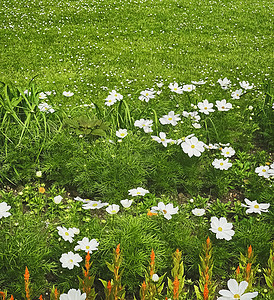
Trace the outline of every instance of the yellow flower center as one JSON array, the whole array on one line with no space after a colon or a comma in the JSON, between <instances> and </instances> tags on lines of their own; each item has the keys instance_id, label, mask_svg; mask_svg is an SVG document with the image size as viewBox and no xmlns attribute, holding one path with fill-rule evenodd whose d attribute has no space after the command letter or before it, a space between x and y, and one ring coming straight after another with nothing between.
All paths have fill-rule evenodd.
<instances>
[{"instance_id":1,"label":"yellow flower center","mask_svg":"<svg viewBox=\"0 0 274 300\"><path fill-rule=\"evenodd\" d=\"M146 97L147 96L150 94L146 93Z\"/></svg>"},{"instance_id":2,"label":"yellow flower center","mask_svg":"<svg viewBox=\"0 0 274 300\"><path fill-rule=\"evenodd\" d=\"M234 297L236 299L240 299L240 295L239 294L235 294Z\"/></svg>"},{"instance_id":3,"label":"yellow flower center","mask_svg":"<svg viewBox=\"0 0 274 300\"><path fill-rule=\"evenodd\" d=\"M174 88L174 90L177 90L177 88Z\"/></svg>"},{"instance_id":4,"label":"yellow flower center","mask_svg":"<svg viewBox=\"0 0 274 300\"><path fill-rule=\"evenodd\" d=\"M225 109L224 105L223 107L222 105L222 109Z\"/></svg>"},{"instance_id":5,"label":"yellow flower center","mask_svg":"<svg viewBox=\"0 0 274 300\"><path fill-rule=\"evenodd\" d=\"M227 155L229 155L229 152L226 152Z\"/></svg>"},{"instance_id":6,"label":"yellow flower center","mask_svg":"<svg viewBox=\"0 0 274 300\"><path fill-rule=\"evenodd\" d=\"M223 166L223 163L221 161L220 165Z\"/></svg>"},{"instance_id":7,"label":"yellow flower center","mask_svg":"<svg viewBox=\"0 0 274 300\"><path fill-rule=\"evenodd\" d=\"M255 207L254 208L258 209L259 207L259 205L257 204L253 206Z\"/></svg>"},{"instance_id":8,"label":"yellow flower center","mask_svg":"<svg viewBox=\"0 0 274 300\"><path fill-rule=\"evenodd\" d=\"M219 226L218 231L222 232L223 229L220 227Z\"/></svg>"},{"instance_id":9,"label":"yellow flower center","mask_svg":"<svg viewBox=\"0 0 274 300\"><path fill-rule=\"evenodd\" d=\"M121 132L121 136L124 136L126 134L122 133Z\"/></svg>"},{"instance_id":10,"label":"yellow flower center","mask_svg":"<svg viewBox=\"0 0 274 300\"><path fill-rule=\"evenodd\" d=\"M117 97L117 94L116 94L113 96Z\"/></svg>"},{"instance_id":11,"label":"yellow flower center","mask_svg":"<svg viewBox=\"0 0 274 300\"><path fill-rule=\"evenodd\" d=\"M205 107L203 108L206 110L209 108Z\"/></svg>"},{"instance_id":12,"label":"yellow flower center","mask_svg":"<svg viewBox=\"0 0 274 300\"><path fill-rule=\"evenodd\" d=\"M109 99L108 102L111 102L113 100Z\"/></svg>"},{"instance_id":13,"label":"yellow flower center","mask_svg":"<svg viewBox=\"0 0 274 300\"><path fill-rule=\"evenodd\" d=\"M168 117L168 120L172 120L171 116L169 119Z\"/></svg>"},{"instance_id":14,"label":"yellow flower center","mask_svg":"<svg viewBox=\"0 0 274 300\"><path fill-rule=\"evenodd\" d=\"M111 213L115 214L117 212L114 210L112 210Z\"/></svg>"},{"instance_id":15,"label":"yellow flower center","mask_svg":"<svg viewBox=\"0 0 274 300\"><path fill-rule=\"evenodd\" d=\"M265 168L264 170L263 168L262 172L266 172Z\"/></svg>"},{"instance_id":16,"label":"yellow flower center","mask_svg":"<svg viewBox=\"0 0 274 300\"><path fill-rule=\"evenodd\" d=\"M99 204L95 203L91 205L93 206L94 207L95 207Z\"/></svg>"},{"instance_id":17,"label":"yellow flower center","mask_svg":"<svg viewBox=\"0 0 274 300\"><path fill-rule=\"evenodd\" d=\"M165 139L161 139L162 142L166 140Z\"/></svg>"},{"instance_id":18,"label":"yellow flower center","mask_svg":"<svg viewBox=\"0 0 274 300\"><path fill-rule=\"evenodd\" d=\"M166 214L168 212L165 210L163 210L163 213Z\"/></svg>"},{"instance_id":19,"label":"yellow flower center","mask_svg":"<svg viewBox=\"0 0 274 300\"><path fill-rule=\"evenodd\" d=\"M64 233L66 234L64 235L69 236L69 233L67 232Z\"/></svg>"},{"instance_id":20,"label":"yellow flower center","mask_svg":"<svg viewBox=\"0 0 274 300\"><path fill-rule=\"evenodd\" d=\"M195 148L195 145L191 145L191 148Z\"/></svg>"},{"instance_id":21,"label":"yellow flower center","mask_svg":"<svg viewBox=\"0 0 274 300\"><path fill-rule=\"evenodd\" d=\"M137 192L138 196L140 193L141 192Z\"/></svg>"},{"instance_id":22,"label":"yellow flower center","mask_svg":"<svg viewBox=\"0 0 274 300\"><path fill-rule=\"evenodd\" d=\"M71 259L68 261L71 263L73 263L73 260Z\"/></svg>"},{"instance_id":23,"label":"yellow flower center","mask_svg":"<svg viewBox=\"0 0 274 300\"><path fill-rule=\"evenodd\" d=\"M86 249L90 249L90 246L86 246Z\"/></svg>"}]
</instances>

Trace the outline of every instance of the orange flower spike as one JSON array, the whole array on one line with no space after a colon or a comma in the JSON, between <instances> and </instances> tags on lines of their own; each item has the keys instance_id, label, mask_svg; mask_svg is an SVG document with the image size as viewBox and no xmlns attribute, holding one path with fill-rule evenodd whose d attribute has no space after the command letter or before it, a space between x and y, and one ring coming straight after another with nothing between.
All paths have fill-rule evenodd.
<instances>
[{"instance_id":1,"label":"orange flower spike","mask_svg":"<svg viewBox=\"0 0 274 300\"><path fill-rule=\"evenodd\" d=\"M29 285L29 281L30 275L27 267L26 267L24 276L25 284L26 299L29 300L30 300L30 296Z\"/></svg>"},{"instance_id":2,"label":"orange flower spike","mask_svg":"<svg viewBox=\"0 0 274 300\"><path fill-rule=\"evenodd\" d=\"M246 281L250 280L249 279L251 269L251 265L249 262L246 267Z\"/></svg>"},{"instance_id":3,"label":"orange flower spike","mask_svg":"<svg viewBox=\"0 0 274 300\"><path fill-rule=\"evenodd\" d=\"M121 253L120 252L120 242L117 246L116 251L117 254Z\"/></svg>"},{"instance_id":4,"label":"orange flower spike","mask_svg":"<svg viewBox=\"0 0 274 300\"><path fill-rule=\"evenodd\" d=\"M12 295L11 294L10 300L14 300L14 296Z\"/></svg>"},{"instance_id":5,"label":"orange flower spike","mask_svg":"<svg viewBox=\"0 0 274 300\"><path fill-rule=\"evenodd\" d=\"M25 271L24 277L25 281L28 281L30 276L29 273L28 269L26 266Z\"/></svg>"},{"instance_id":6,"label":"orange flower spike","mask_svg":"<svg viewBox=\"0 0 274 300\"><path fill-rule=\"evenodd\" d=\"M146 284L144 280L141 287L141 290L142 296L141 300L145 300L145 296Z\"/></svg>"},{"instance_id":7,"label":"orange flower spike","mask_svg":"<svg viewBox=\"0 0 274 300\"><path fill-rule=\"evenodd\" d=\"M55 300L58 300L58 291L56 287L54 292Z\"/></svg>"},{"instance_id":8,"label":"orange flower spike","mask_svg":"<svg viewBox=\"0 0 274 300\"><path fill-rule=\"evenodd\" d=\"M153 249L152 249L150 257L151 257L151 263L154 263L155 259L155 254Z\"/></svg>"},{"instance_id":9,"label":"orange flower spike","mask_svg":"<svg viewBox=\"0 0 274 300\"><path fill-rule=\"evenodd\" d=\"M210 241L211 243L209 236L208 237L206 241L207 247L207 249L210 245Z\"/></svg>"},{"instance_id":10,"label":"orange flower spike","mask_svg":"<svg viewBox=\"0 0 274 300\"><path fill-rule=\"evenodd\" d=\"M180 284L177 276L176 276L174 281L173 284L173 299L179 299L179 284Z\"/></svg>"},{"instance_id":11,"label":"orange flower spike","mask_svg":"<svg viewBox=\"0 0 274 300\"><path fill-rule=\"evenodd\" d=\"M250 259L252 255L252 246L250 245L248 249L248 258Z\"/></svg>"},{"instance_id":12,"label":"orange flower spike","mask_svg":"<svg viewBox=\"0 0 274 300\"><path fill-rule=\"evenodd\" d=\"M5 293L1 291L0 292L0 296L2 296L2 299L5 300Z\"/></svg>"},{"instance_id":13,"label":"orange flower spike","mask_svg":"<svg viewBox=\"0 0 274 300\"><path fill-rule=\"evenodd\" d=\"M42 294L41 296L40 294L39 300L43 300Z\"/></svg>"},{"instance_id":14,"label":"orange flower spike","mask_svg":"<svg viewBox=\"0 0 274 300\"><path fill-rule=\"evenodd\" d=\"M239 275L240 271L240 267L238 266L236 270L236 274Z\"/></svg>"},{"instance_id":15,"label":"orange flower spike","mask_svg":"<svg viewBox=\"0 0 274 300\"><path fill-rule=\"evenodd\" d=\"M107 284L107 288L109 292L109 295L111 293L112 285L111 286L111 281L109 280Z\"/></svg>"},{"instance_id":16,"label":"orange flower spike","mask_svg":"<svg viewBox=\"0 0 274 300\"><path fill-rule=\"evenodd\" d=\"M204 300L208 300L209 291L207 286L207 282L204 287L204 290L203 294Z\"/></svg>"},{"instance_id":17,"label":"orange flower spike","mask_svg":"<svg viewBox=\"0 0 274 300\"><path fill-rule=\"evenodd\" d=\"M155 259L155 254L153 249L152 249L150 257L151 258L150 267L151 265L150 270L150 277L151 275L151 278L154 273Z\"/></svg>"}]
</instances>

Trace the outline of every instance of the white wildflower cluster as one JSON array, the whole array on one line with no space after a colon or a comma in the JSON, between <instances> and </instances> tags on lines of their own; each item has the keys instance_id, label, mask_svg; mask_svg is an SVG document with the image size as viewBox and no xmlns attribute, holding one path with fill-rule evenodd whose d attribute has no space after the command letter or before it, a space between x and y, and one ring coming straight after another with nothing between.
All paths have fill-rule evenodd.
<instances>
[{"instance_id":1,"label":"white wildflower cluster","mask_svg":"<svg viewBox=\"0 0 274 300\"><path fill-rule=\"evenodd\" d=\"M139 119L141 120L137 120L134 122L134 126L139 127L137 128L141 128L143 129L145 133L149 133L154 131L152 129L153 121L151 120Z\"/></svg>"},{"instance_id":2,"label":"white wildflower cluster","mask_svg":"<svg viewBox=\"0 0 274 300\"><path fill-rule=\"evenodd\" d=\"M147 102L149 102L149 100L155 98L155 96L156 90L155 92L153 88L151 89L147 89L143 91L141 91L139 98L139 100Z\"/></svg>"},{"instance_id":3,"label":"white wildflower cluster","mask_svg":"<svg viewBox=\"0 0 274 300\"><path fill-rule=\"evenodd\" d=\"M119 93L115 91L117 90L112 90L109 94L105 100L105 105L110 106L111 106L118 101L122 100L123 98L123 96Z\"/></svg>"},{"instance_id":4,"label":"white wildflower cluster","mask_svg":"<svg viewBox=\"0 0 274 300\"><path fill-rule=\"evenodd\" d=\"M48 104L49 103L44 102L42 104L41 102L38 106L38 108L41 112L52 113L56 111Z\"/></svg>"},{"instance_id":5,"label":"white wildflower cluster","mask_svg":"<svg viewBox=\"0 0 274 300\"><path fill-rule=\"evenodd\" d=\"M82 260L82 257L78 254L76 254L71 251L67 252L69 253L64 253L61 255L60 262L62 263L62 267L64 268L73 269L75 265L79 267L79 262L83 261ZM96 239L92 239L90 240L86 237L85 236L82 240L78 241L76 246L74 247L74 251L82 250L83 251L91 253L94 251L98 250L99 243ZM73 241L74 235L79 234L80 230L77 228L68 228L59 226L58 228L57 226L58 232L58 233L64 240L65 241L69 241L71 244Z\"/></svg>"},{"instance_id":6,"label":"white wildflower cluster","mask_svg":"<svg viewBox=\"0 0 274 300\"><path fill-rule=\"evenodd\" d=\"M181 114L175 114L174 111L170 111L167 115L165 115L161 118L159 120L162 125L170 124L174 126L176 126L181 119L179 116Z\"/></svg>"},{"instance_id":7,"label":"white wildflower cluster","mask_svg":"<svg viewBox=\"0 0 274 300\"><path fill-rule=\"evenodd\" d=\"M274 163L273 163L269 165L260 166L255 168L255 171L258 175L267 179L269 178L273 178L274 180Z\"/></svg>"},{"instance_id":8,"label":"white wildflower cluster","mask_svg":"<svg viewBox=\"0 0 274 300\"><path fill-rule=\"evenodd\" d=\"M0 219L4 217L5 218L10 216L12 214L8 211L11 209L11 205L10 207L6 202L1 202L0 205Z\"/></svg>"}]
</instances>

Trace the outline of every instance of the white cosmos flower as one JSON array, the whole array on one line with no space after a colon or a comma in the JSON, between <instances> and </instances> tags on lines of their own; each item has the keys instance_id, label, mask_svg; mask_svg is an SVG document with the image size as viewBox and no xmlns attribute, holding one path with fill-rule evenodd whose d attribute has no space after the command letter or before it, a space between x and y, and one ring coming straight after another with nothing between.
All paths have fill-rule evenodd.
<instances>
[{"instance_id":1,"label":"white cosmos flower","mask_svg":"<svg viewBox=\"0 0 274 300\"><path fill-rule=\"evenodd\" d=\"M81 292L78 288L78 290L74 289L70 289L68 292L68 294L62 293L64 294L61 294L59 299L62 300L85 300L86 298L86 293L81 294Z\"/></svg>"},{"instance_id":2,"label":"white cosmos flower","mask_svg":"<svg viewBox=\"0 0 274 300\"><path fill-rule=\"evenodd\" d=\"M181 146L184 152L190 157L194 156L193 155L197 157L201 156L201 153L204 152L205 148L204 147L204 143L198 140L197 137L194 136L190 138L186 137L184 142L181 143Z\"/></svg>"},{"instance_id":3,"label":"white cosmos flower","mask_svg":"<svg viewBox=\"0 0 274 300\"><path fill-rule=\"evenodd\" d=\"M74 200L79 201L85 203L90 202L88 201L92 201L87 199L82 199L82 198L78 196L74 198Z\"/></svg>"},{"instance_id":4,"label":"white cosmos flower","mask_svg":"<svg viewBox=\"0 0 274 300\"><path fill-rule=\"evenodd\" d=\"M156 83L157 87L161 88L164 84L163 82L159 82L161 83Z\"/></svg>"},{"instance_id":5,"label":"white cosmos flower","mask_svg":"<svg viewBox=\"0 0 274 300\"><path fill-rule=\"evenodd\" d=\"M156 213L160 211L164 216L167 220L171 219L173 214L177 214L179 208L177 207L173 207L173 205L174 204L170 203L166 205L162 202L159 202L157 206L152 207L151 210L152 213Z\"/></svg>"},{"instance_id":6,"label":"white cosmos flower","mask_svg":"<svg viewBox=\"0 0 274 300\"><path fill-rule=\"evenodd\" d=\"M120 205L112 204L114 205L109 205L106 209L106 211L110 214L114 214L118 213L119 209L120 209L119 206Z\"/></svg>"},{"instance_id":7,"label":"white cosmos flower","mask_svg":"<svg viewBox=\"0 0 274 300\"><path fill-rule=\"evenodd\" d=\"M44 103L40 103L38 106L38 108L41 112L52 113L55 111L50 105L45 102Z\"/></svg>"},{"instance_id":8,"label":"white cosmos flower","mask_svg":"<svg viewBox=\"0 0 274 300\"><path fill-rule=\"evenodd\" d=\"M241 81L243 82L239 82L239 83L241 87L242 88L246 90L252 89L254 86L254 84L250 85L248 81Z\"/></svg>"},{"instance_id":9,"label":"white cosmos flower","mask_svg":"<svg viewBox=\"0 0 274 300\"><path fill-rule=\"evenodd\" d=\"M188 85L183 85L182 90L188 92L190 92L194 90L195 88L196 90L196 86L192 84Z\"/></svg>"},{"instance_id":10,"label":"white cosmos flower","mask_svg":"<svg viewBox=\"0 0 274 300\"><path fill-rule=\"evenodd\" d=\"M232 163L228 162L228 157L226 160L222 159L214 159L214 162L213 160L212 164L216 169L225 170L226 170L232 166Z\"/></svg>"},{"instance_id":11,"label":"white cosmos flower","mask_svg":"<svg viewBox=\"0 0 274 300\"><path fill-rule=\"evenodd\" d=\"M128 134L127 129L118 129L120 130L116 131L116 136L120 138L124 138Z\"/></svg>"},{"instance_id":12,"label":"white cosmos flower","mask_svg":"<svg viewBox=\"0 0 274 300\"><path fill-rule=\"evenodd\" d=\"M247 215L249 213L257 213L261 214L261 212L268 212L268 207L269 209L270 205L269 203L257 203L257 201L250 201L249 199L245 198L244 200L246 204L241 204L242 207L247 207L248 209L246 211Z\"/></svg>"},{"instance_id":13,"label":"white cosmos flower","mask_svg":"<svg viewBox=\"0 0 274 300\"><path fill-rule=\"evenodd\" d=\"M143 91L142 90L140 97L139 95L139 100L147 102L149 102L149 100L155 98L155 92L157 92L152 89L147 89Z\"/></svg>"},{"instance_id":14,"label":"white cosmos flower","mask_svg":"<svg viewBox=\"0 0 274 300\"><path fill-rule=\"evenodd\" d=\"M216 101L216 107L217 107L219 111L227 111L231 109L232 109L232 105L231 103L227 103L225 99L224 99L220 101Z\"/></svg>"},{"instance_id":15,"label":"white cosmos flower","mask_svg":"<svg viewBox=\"0 0 274 300\"><path fill-rule=\"evenodd\" d=\"M117 102L117 98L116 100L113 96L109 95L105 100L105 105L110 106L111 106L115 103Z\"/></svg>"},{"instance_id":16,"label":"white cosmos flower","mask_svg":"<svg viewBox=\"0 0 274 300\"><path fill-rule=\"evenodd\" d=\"M39 99L44 100L47 98L47 94L44 93L44 92L40 92L42 93L39 93Z\"/></svg>"},{"instance_id":17,"label":"white cosmos flower","mask_svg":"<svg viewBox=\"0 0 274 300\"><path fill-rule=\"evenodd\" d=\"M122 95L114 90L112 90L109 95L109 97L113 97L112 98L119 101L123 99L123 95Z\"/></svg>"},{"instance_id":18,"label":"white cosmos flower","mask_svg":"<svg viewBox=\"0 0 274 300\"><path fill-rule=\"evenodd\" d=\"M124 208L128 208L132 205L133 201L134 200L123 199L125 200L121 200L120 202L121 204Z\"/></svg>"},{"instance_id":19,"label":"white cosmos flower","mask_svg":"<svg viewBox=\"0 0 274 300\"><path fill-rule=\"evenodd\" d=\"M159 137L157 136L151 136L153 140L157 141L158 143L162 143L164 147L167 147L167 144L171 142L172 141L171 139L167 139L166 136L167 135L163 132L161 132L159 133Z\"/></svg>"},{"instance_id":20,"label":"white cosmos flower","mask_svg":"<svg viewBox=\"0 0 274 300\"><path fill-rule=\"evenodd\" d=\"M192 210L192 213L196 216L203 216L205 213L205 209L200 209L196 208Z\"/></svg>"},{"instance_id":21,"label":"white cosmos flower","mask_svg":"<svg viewBox=\"0 0 274 300\"><path fill-rule=\"evenodd\" d=\"M0 205L0 220L3 217L7 217L11 215L11 213L7 212L10 210L11 206L7 205L7 203L5 202L1 202Z\"/></svg>"},{"instance_id":22,"label":"white cosmos flower","mask_svg":"<svg viewBox=\"0 0 274 300\"><path fill-rule=\"evenodd\" d=\"M79 262L81 262L83 260L80 256L79 254L75 254L71 251L67 253L63 253L60 259L61 264L62 262L62 267L64 268L73 269L75 265L76 266L80 267Z\"/></svg>"},{"instance_id":23,"label":"white cosmos flower","mask_svg":"<svg viewBox=\"0 0 274 300\"><path fill-rule=\"evenodd\" d=\"M182 94L183 92L182 87L177 84L179 83L173 82L175 83L170 83L168 87L170 88L170 90L178 94Z\"/></svg>"},{"instance_id":24,"label":"white cosmos flower","mask_svg":"<svg viewBox=\"0 0 274 300\"><path fill-rule=\"evenodd\" d=\"M221 155L222 155L227 158L227 157L231 157L235 154L235 150L231 147L226 147L221 150Z\"/></svg>"},{"instance_id":25,"label":"white cosmos flower","mask_svg":"<svg viewBox=\"0 0 274 300\"><path fill-rule=\"evenodd\" d=\"M69 97L73 96L75 94L73 92L67 91L69 92L64 91L63 94L64 96Z\"/></svg>"},{"instance_id":26,"label":"white cosmos flower","mask_svg":"<svg viewBox=\"0 0 274 300\"><path fill-rule=\"evenodd\" d=\"M54 199L53 198L55 204L60 204L63 198L61 195L57 195L59 196L55 196Z\"/></svg>"},{"instance_id":27,"label":"white cosmos flower","mask_svg":"<svg viewBox=\"0 0 274 300\"><path fill-rule=\"evenodd\" d=\"M200 129L201 127L202 126L198 123L192 123L192 126L196 129Z\"/></svg>"},{"instance_id":28,"label":"white cosmos flower","mask_svg":"<svg viewBox=\"0 0 274 300\"><path fill-rule=\"evenodd\" d=\"M175 115L174 111L171 111L167 114L169 115L165 115L161 118L159 120L162 125L170 124L174 126L178 124L177 121L179 121L182 119L178 116L181 114L177 114Z\"/></svg>"},{"instance_id":29,"label":"white cosmos flower","mask_svg":"<svg viewBox=\"0 0 274 300\"><path fill-rule=\"evenodd\" d=\"M236 91L231 93L232 100L233 99L240 99L240 97L243 93L243 90L241 89L240 89L236 90Z\"/></svg>"},{"instance_id":30,"label":"white cosmos flower","mask_svg":"<svg viewBox=\"0 0 274 300\"><path fill-rule=\"evenodd\" d=\"M228 287L229 290L220 290L219 293L221 296L222 297L218 297L217 300L233 300L237 299L242 300L249 300L255 298L258 294L258 292L246 293L245 295L244 293L248 286L248 282L246 281L242 281L239 285L235 279L229 279L227 283Z\"/></svg>"},{"instance_id":31,"label":"white cosmos flower","mask_svg":"<svg viewBox=\"0 0 274 300\"><path fill-rule=\"evenodd\" d=\"M36 174L37 177L42 177L42 172L41 171L37 171Z\"/></svg>"},{"instance_id":32,"label":"white cosmos flower","mask_svg":"<svg viewBox=\"0 0 274 300\"><path fill-rule=\"evenodd\" d=\"M108 205L108 203L103 203L99 200L100 201L94 201L88 200L88 202L87 202L84 204L83 204L82 208L85 209L99 209L103 207Z\"/></svg>"},{"instance_id":33,"label":"white cosmos flower","mask_svg":"<svg viewBox=\"0 0 274 300\"><path fill-rule=\"evenodd\" d=\"M153 274L151 278L153 282L158 282L159 281L159 277L158 274L154 273L156 274Z\"/></svg>"},{"instance_id":34,"label":"white cosmos flower","mask_svg":"<svg viewBox=\"0 0 274 300\"><path fill-rule=\"evenodd\" d=\"M69 241L71 243L73 242L74 232L75 231L71 228L67 229L66 227L59 227L61 226L57 227L58 231L58 233L65 241Z\"/></svg>"},{"instance_id":35,"label":"white cosmos flower","mask_svg":"<svg viewBox=\"0 0 274 300\"><path fill-rule=\"evenodd\" d=\"M203 113L207 115L209 115L210 112L214 112L215 110L211 107L213 107L213 103L209 103L208 100L204 100L203 102L199 102L197 105L199 109L199 112Z\"/></svg>"},{"instance_id":36,"label":"white cosmos flower","mask_svg":"<svg viewBox=\"0 0 274 300\"><path fill-rule=\"evenodd\" d=\"M141 187L136 187L138 188L128 190L129 194L129 195L134 196L143 196L148 193L149 193L149 191Z\"/></svg>"},{"instance_id":37,"label":"white cosmos flower","mask_svg":"<svg viewBox=\"0 0 274 300\"><path fill-rule=\"evenodd\" d=\"M211 217L211 226L210 230L214 233L216 234L216 238L219 239L231 240L233 235L236 233L232 229L233 226L232 223L228 223L225 217L221 217L219 220L217 217Z\"/></svg>"},{"instance_id":38,"label":"white cosmos flower","mask_svg":"<svg viewBox=\"0 0 274 300\"><path fill-rule=\"evenodd\" d=\"M265 165L267 166L263 166L257 167L255 168L255 172L259 174L257 175L264 177L264 178L268 178L270 177L269 170L269 166Z\"/></svg>"},{"instance_id":39,"label":"white cosmos flower","mask_svg":"<svg viewBox=\"0 0 274 300\"><path fill-rule=\"evenodd\" d=\"M80 250L82 250L86 252L92 253L92 251L98 250L99 242L95 239L90 240L86 237L85 236L82 240L77 242L78 244L74 249L75 251Z\"/></svg>"},{"instance_id":40,"label":"white cosmos flower","mask_svg":"<svg viewBox=\"0 0 274 300\"><path fill-rule=\"evenodd\" d=\"M221 88L226 90L227 89L230 87L231 83L232 82L225 77L222 81L222 79L218 79L218 83L220 84Z\"/></svg>"},{"instance_id":41,"label":"white cosmos flower","mask_svg":"<svg viewBox=\"0 0 274 300\"><path fill-rule=\"evenodd\" d=\"M134 126L141 128L143 128L144 132L146 133L153 132L153 130L151 129L153 122L154 121L150 120L140 119L141 120L137 120L134 122Z\"/></svg>"}]
</instances>

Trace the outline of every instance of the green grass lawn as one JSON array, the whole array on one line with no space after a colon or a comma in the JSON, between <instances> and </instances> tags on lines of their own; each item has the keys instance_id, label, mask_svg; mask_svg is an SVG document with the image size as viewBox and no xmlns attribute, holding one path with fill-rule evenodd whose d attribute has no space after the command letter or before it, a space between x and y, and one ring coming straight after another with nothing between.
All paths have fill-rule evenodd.
<instances>
[{"instance_id":1,"label":"green grass lawn","mask_svg":"<svg viewBox=\"0 0 274 300\"><path fill-rule=\"evenodd\" d=\"M1 68L0 79L6 82L16 82L23 88L32 77L39 74L37 81L47 90L54 89L58 91L71 90L77 95L72 101L78 102L94 100L101 102L100 93L102 85L111 88L125 89L130 93L144 87L150 87L154 79L160 78L188 83L192 80L204 79L208 76L214 80L223 77L233 77L258 82L273 75L273 19L274 9L272 1L265 0L233 1L146 1L111 1L49 1L45 0L35 1L11 1L3 0L0 9Z\"/></svg>"}]
</instances>

